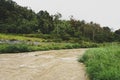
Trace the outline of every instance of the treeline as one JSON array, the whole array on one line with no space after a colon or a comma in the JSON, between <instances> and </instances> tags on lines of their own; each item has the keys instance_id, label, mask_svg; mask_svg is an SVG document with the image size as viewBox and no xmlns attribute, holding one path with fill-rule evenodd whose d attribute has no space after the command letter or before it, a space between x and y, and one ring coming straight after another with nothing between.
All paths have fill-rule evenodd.
<instances>
[{"instance_id":1,"label":"treeline","mask_svg":"<svg viewBox=\"0 0 120 80\"><path fill-rule=\"evenodd\" d=\"M88 23L83 20L77 20L72 17L71 16L70 20L61 20L62 15L60 13L54 14L56 15L51 15L46 11L44 11L42 10L37 13L36 14L33 10L26 8L28 7L22 7L20 6L15 2L11 0L0 0L0 33L5 33L22 34L41 34L41 36L46 36L46 38L57 39L64 41L74 41L72 42L79 41L86 41L99 42L99 43L103 42L107 42L120 41L120 29L115 31L116 32L112 32L110 28L108 27L102 27L98 24L93 22Z\"/></svg>"}]
</instances>

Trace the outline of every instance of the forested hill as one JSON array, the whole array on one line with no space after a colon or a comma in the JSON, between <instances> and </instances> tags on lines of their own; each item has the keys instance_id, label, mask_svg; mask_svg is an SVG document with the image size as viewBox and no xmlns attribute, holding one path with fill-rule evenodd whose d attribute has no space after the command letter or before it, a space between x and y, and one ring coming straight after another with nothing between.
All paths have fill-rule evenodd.
<instances>
[{"instance_id":1,"label":"forested hill","mask_svg":"<svg viewBox=\"0 0 120 80\"><path fill-rule=\"evenodd\" d=\"M36 26L35 25L37 21L36 18L36 14L31 10L27 9L27 7L22 7L18 5L16 4L18 3L16 3L11 0L0 0L0 25L1 23L0 28L0 32L7 33L28 33L32 31L29 31L32 26ZM27 27L28 26L30 27Z\"/></svg>"},{"instance_id":2,"label":"forested hill","mask_svg":"<svg viewBox=\"0 0 120 80\"><path fill-rule=\"evenodd\" d=\"M70 20L63 20L59 19L63 16L59 13L55 14L56 15L51 15L46 11L44 11L42 10L37 13L36 14L33 10L26 8L28 7L22 7L20 6L15 2L11 0L0 0L0 33L6 33L23 34L41 34L41 36L47 35L47 38L51 38L58 39L65 41L82 41L82 40L86 41L101 42L105 42L120 41L120 29L115 31L116 32L112 32L110 28L108 27L102 27L98 24L93 22L88 23L83 20L76 20L72 17L71 16Z\"/></svg>"}]
</instances>

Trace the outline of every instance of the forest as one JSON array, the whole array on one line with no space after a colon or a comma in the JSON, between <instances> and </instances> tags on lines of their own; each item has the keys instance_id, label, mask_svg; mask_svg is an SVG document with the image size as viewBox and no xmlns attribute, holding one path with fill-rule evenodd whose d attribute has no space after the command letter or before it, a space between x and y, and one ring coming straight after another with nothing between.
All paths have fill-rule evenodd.
<instances>
[{"instance_id":1,"label":"forest","mask_svg":"<svg viewBox=\"0 0 120 80\"><path fill-rule=\"evenodd\" d=\"M15 2L11 0L0 0L0 33L7 34L23 34L27 36L42 38L54 40L58 41L77 42L84 41L100 43L107 42L119 42L120 40L120 29L116 30L117 31L113 31L107 26L100 26L100 24L92 22L87 22L84 20L76 20L72 15L69 20L65 20L61 19L62 15L63 14L58 13L51 15L46 11L41 10L37 13L36 13L31 9L30 9L27 7L23 7L19 5Z\"/></svg>"}]
</instances>

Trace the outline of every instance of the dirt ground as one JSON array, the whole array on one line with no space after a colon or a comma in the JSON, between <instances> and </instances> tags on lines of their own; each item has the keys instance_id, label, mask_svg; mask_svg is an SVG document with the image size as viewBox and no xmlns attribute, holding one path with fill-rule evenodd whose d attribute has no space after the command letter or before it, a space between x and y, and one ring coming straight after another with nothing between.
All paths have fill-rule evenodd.
<instances>
[{"instance_id":1,"label":"dirt ground","mask_svg":"<svg viewBox=\"0 0 120 80\"><path fill-rule=\"evenodd\" d=\"M88 80L87 77L85 70L85 68L83 64L78 62L78 60L77 62L78 56L82 56L86 49L69 49L67 50L58 50L46 51L30 52L26 53L12 54L0 54L0 80Z\"/></svg>"}]
</instances>

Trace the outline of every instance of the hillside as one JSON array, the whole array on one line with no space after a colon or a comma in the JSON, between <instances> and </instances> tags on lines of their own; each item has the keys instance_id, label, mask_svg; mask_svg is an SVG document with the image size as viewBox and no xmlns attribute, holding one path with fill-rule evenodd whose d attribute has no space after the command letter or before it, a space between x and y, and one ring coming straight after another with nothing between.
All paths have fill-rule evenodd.
<instances>
[{"instance_id":1,"label":"hillside","mask_svg":"<svg viewBox=\"0 0 120 80\"><path fill-rule=\"evenodd\" d=\"M61 41L76 42L86 41L89 42L99 42L97 43L107 42L120 41L120 30L116 30L115 32L112 32L110 28L106 26L104 27L100 26L100 24L92 22L89 23L83 20L77 20L72 17L71 16L70 20L63 20L59 19L63 16L59 13L55 14L56 15L51 15L46 11L44 11L42 10L37 13L36 14L33 10L29 9L26 7L19 6L17 3L11 0L0 0L0 33L4 33L21 34L35 34L31 36L34 37L49 39L53 39L57 41Z\"/></svg>"}]
</instances>

